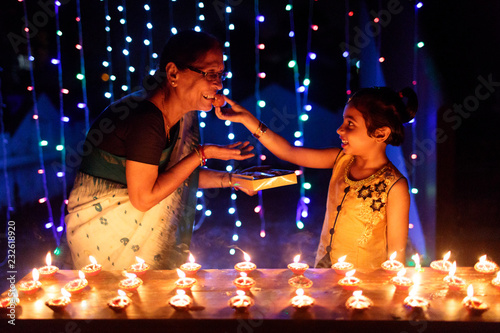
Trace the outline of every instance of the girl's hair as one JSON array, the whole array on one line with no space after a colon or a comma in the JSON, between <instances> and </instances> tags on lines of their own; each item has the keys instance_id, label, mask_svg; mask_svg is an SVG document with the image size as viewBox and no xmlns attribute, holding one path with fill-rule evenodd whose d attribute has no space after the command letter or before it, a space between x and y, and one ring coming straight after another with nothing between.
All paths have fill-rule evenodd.
<instances>
[{"instance_id":1,"label":"girl's hair","mask_svg":"<svg viewBox=\"0 0 500 333\"><path fill-rule=\"evenodd\" d=\"M386 126L391 130L391 133L385 142L394 146L400 146L404 139L404 129L403 124L408 122L413 119L417 111L418 105L418 101L416 93L409 87L404 88L400 92L396 92L392 89L387 87L375 87L371 88L364 88L357 91L347 102L361 112L366 123L368 135L372 136L377 129Z\"/></svg>"}]
</instances>

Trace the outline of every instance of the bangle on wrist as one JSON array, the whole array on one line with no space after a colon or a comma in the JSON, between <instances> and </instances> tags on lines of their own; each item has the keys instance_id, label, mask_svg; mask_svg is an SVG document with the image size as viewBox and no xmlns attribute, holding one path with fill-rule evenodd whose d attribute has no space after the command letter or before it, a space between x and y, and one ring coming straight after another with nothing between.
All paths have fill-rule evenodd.
<instances>
[{"instance_id":1,"label":"bangle on wrist","mask_svg":"<svg viewBox=\"0 0 500 333\"><path fill-rule=\"evenodd\" d=\"M228 178L229 184L229 188L230 188L234 187L232 185L232 172L227 173L229 174L229 180Z\"/></svg>"},{"instance_id":2,"label":"bangle on wrist","mask_svg":"<svg viewBox=\"0 0 500 333\"><path fill-rule=\"evenodd\" d=\"M253 135L256 139L258 139L264 134L265 134L268 128L261 120L257 129Z\"/></svg>"},{"instance_id":3,"label":"bangle on wrist","mask_svg":"<svg viewBox=\"0 0 500 333\"><path fill-rule=\"evenodd\" d=\"M202 145L198 145L201 157L201 166L205 166L206 164L207 159L204 152L204 146Z\"/></svg>"},{"instance_id":4,"label":"bangle on wrist","mask_svg":"<svg viewBox=\"0 0 500 333\"><path fill-rule=\"evenodd\" d=\"M198 145L198 146L194 148L194 150L198 156L200 160L200 166L204 166L206 163L206 158L204 156L203 147L202 145Z\"/></svg>"}]
</instances>

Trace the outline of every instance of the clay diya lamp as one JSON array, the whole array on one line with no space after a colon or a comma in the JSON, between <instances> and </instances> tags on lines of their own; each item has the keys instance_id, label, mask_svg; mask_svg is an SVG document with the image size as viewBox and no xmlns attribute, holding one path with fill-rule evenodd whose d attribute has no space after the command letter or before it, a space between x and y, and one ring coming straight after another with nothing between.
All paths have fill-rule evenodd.
<instances>
[{"instance_id":1,"label":"clay diya lamp","mask_svg":"<svg viewBox=\"0 0 500 333\"><path fill-rule=\"evenodd\" d=\"M229 300L229 306L233 308L236 312L248 312L249 307L253 305L254 303L253 299L245 294L245 291L241 290L236 290L237 295L233 297Z\"/></svg>"},{"instance_id":2,"label":"clay diya lamp","mask_svg":"<svg viewBox=\"0 0 500 333\"><path fill-rule=\"evenodd\" d=\"M345 277L339 280L338 283L340 285L345 289L348 290L356 290L361 282L361 280L356 277L353 276L356 270L352 270L345 273Z\"/></svg>"},{"instance_id":3,"label":"clay diya lamp","mask_svg":"<svg viewBox=\"0 0 500 333\"><path fill-rule=\"evenodd\" d=\"M306 311L311 307L313 306L315 302L314 298L311 297L307 295L304 295L304 290L300 288L296 290L296 296L293 297L290 302L291 306L297 310L298 311Z\"/></svg>"},{"instance_id":4,"label":"clay diya lamp","mask_svg":"<svg viewBox=\"0 0 500 333\"><path fill-rule=\"evenodd\" d=\"M169 303L176 311L188 311L191 306L193 302L193 300L187 295L186 294L185 290L181 289L178 289L176 295L170 298Z\"/></svg>"},{"instance_id":5,"label":"clay diya lamp","mask_svg":"<svg viewBox=\"0 0 500 333\"><path fill-rule=\"evenodd\" d=\"M17 289L27 295L32 294L38 291L42 284L38 279L39 279L39 273L38 271L35 267L32 271L32 280L30 281L25 281L20 283Z\"/></svg>"},{"instance_id":6,"label":"clay diya lamp","mask_svg":"<svg viewBox=\"0 0 500 333\"><path fill-rule=\"evenodd\" d=\"M50 251L49 251L46 256L46 266L40 267L38 270L41 278L42 277L50 277L54 275L59 269L58 267L52 265L51 255Z\"/></svg>"},{"instance_id":7,"label":"clay diya lamp","mask_svg":"<svg viewBox=\"0 0 500 333\"><path fill-rule=\"evenodd\" d=\"M367 297L363 295L361 290L358 290L354 291L352 296L348 298L345 304L346 308L350 310L356 310L360 311L365 310L371 307L373 304L372 300Z\"/></svg>"},{"instance_id":8,"label":"clay diya lamp","mask_svg":"<svg viewBox=\"0 0 500 333\"><path fill-rule=\"evenodd\" d=\"M405 267L402 263L395 259L397 255L397 252L393 252L390 257L389 260L387 260L381 264L382 269L386 271L391 273L400 271Z\"/></svg>"},{"instance_id":9,"label":"clay diya lamp","mask_svg":"<svg viewBox=\"0 0 500 333\"><path fill-rule=\"evenodd\" d=\"M118 283L118 288L119 288L126 291L136 291L142 284L143 283L141 279L137 277L137 275L130 273L126 273L124 274L126 278L122 280Z\"/></svg>"},{"instance_id":10,"label":"clay diya lamp","mask_svg":"<svg viewBox=\"0 0 500 333\"><path fill-rule=\"evenodd\" d=\"M404 306L405 306L411 309L418 310L423 310L430 306L430 305L429 301L424 298L417 295L416 294L416 290L412 289L409 294L404 300L403 302Z\"/></svg>"},{"instance_id":11,"label":"clay diya lamp","mask_svg":"<svg viewBox=\"0 0 500 333\"><path fill-rule=\"evenodd\" d=\"M256 281L250 277L249 278L245 272L240 272L240 277L236 278L233 282L234 285L240 290L246 291L251 289L256 283Z\"/></svg>"},{"instance_id":12,"label":"clay diya lamp","mask_svg":"<svg viewBox=\"0 0 500 333\"><path fill-rule=\"evenodd\" d=\"M448 274L452 266L452 263L448 260L451 254L451 251L449 251L444 255L442 260L437 260L433 261L430 263L430 267L439 272L439 273Z\"/></svg>"},{"instance_id":13,"label":"clay diya lamp","mask_svg":"<svg viewBox=\"0 0 500 333\"><path fill-rule=\"evenodd\" d=\"M71 303L71 298L70 300L71 295L68 291L63 288L62 287L61 292L62 296L50 299L45 302L45 305L54 311L57 312L63 311L66 307L67 305Z\"/></svg>"},{"instance_id":14,"label":"clay diya lamp","mask_svg":"<svg viewBox=\"0 0 500 333\"><path fill-rule=\"evenodd\" d=\"M102 265L98 264L96 260L93 256L89 256L89 260L92 263L85 266L81 269L83 273L87 276L94 276L98 274L102 269Z\"/></svg>"},{"instance_id":15,"label":"clay diya lamp","mask_svg":"<svg viewBox=\"0 0 500 333\"><path fill-rule=\"evenodd\" d=\"M396 276L391 278L390 281L392 284L396 286L396 289L401 290L407 290L414 284L413 280L409 278L404 276L406 273L406 269L403 268L403 269L398 272Z\"/></svg>"},{"instance_id":16,"label":"clay diya lamp","mask_svg":"<svg viewBox=\"0 0 500 333\"><path fill-rule=\"evenodd\" d=\"M345 260L347 256L345 255L341 257L340 257L336 263L331 266L331 268L335 270L336 273L340 275L345 275L345 273L353 269L354 267L353 263L345 262Z\"/></svg>"},{"instance_id":17,"label":"clay diya lamp","mask_svg":"<svg viewBox=\"0 0 500 333\"><path fill-rule=\"evenodd\" d=\"M245 261L237 263L234 267L238 272L241 272L248 273L256 269L257 267L254 263L250 262L251 258L247 253L243 252Z\"/></svg>"},{"instance_id":18,"label":"clay diya lamp","mask_svg":"<svg viewBox=\"0 0 500 333\"><path fill-rule=\"evenodd\" d=\"M4 313L5 312L10 311L10 309L14 309L19 303L20 301L18 297L17 290L14 286L9 292L10 297L7 297L0 299L0 313Z\"/></svg>"},{"instance_id":19,"label":"clay diya lamp","mask_svg":"<svg viewBox=\"0 0 500 333\"><path fill-rule=\"evenodd\" d=\"M150 266L142 259L138 257L136 257L136 259L137 263L131 265L127 270L128 272L133 274L140 275L144 274L146 271L150 269Z\"/></svg>"},{"instance_id":20,"label":"clay diya lamp","mask_svg":"<svg viewBox=\"0 0 500 333\"><path fill-rule=\"evenodd\" d=\"M85 275L80 269L79 274L79 279L76 279L69 282L64 286L64 289L72 294L79 293L88 285L88 282L85 277Z\"/></svg>"},{"instance_id":21,"label":"clay diya lamp","mask_svg":"<svg viewBox=\"0 0 500 333\"><path fill-rule=\"evenodd\" d=\"M467 296L462 300L462 304L471 314L478 315L488 310L489 306L484 302L476 297L474 297L474 292L472 284L468 286L467 291Z\"/></svg>"},{"instance_id":22,"label":"clay diya lamp","mask_svg":"<svg viewBox=\"0 0 500 333\"><path fill-rule=\"evenodd\" d=\"M500 272L498 272L496 277L492 280L492 283L495 287L500 288Z\"/></svg>"},{"instance_id":23,"label":"clay diya lamp","mask_svg":"<svg viewBox=\"0 0 500 333\"><path fill-rule=\"evenodd\" d=\"M459 290L463 287L465 286L465 281L459 277L455 276L456 270L456 262L453 262L452 266L449 272L449 274L442 280L449 286L447 287L451 290Z\"/></svg>"},{"instance_id":24,"label":"clay diya lamp","mask_svg":"<svg viewBox=\"0 0 500 333\"><path fill-rule=\"evenodd\" d=\"M305 272L309 267L307 264L303 263L299 263L300 259L300 254L299 254L295 256L293 260L295 262L288 264L287 268L291 270L293 274L298 275L303 275Z\"/></svg>"},{"instance_id":25,"label":"clay diya lamp","mask_svg":"<svg viewBox=\"0 0 500 333\"><path fill-rule=\"evenodd\" d=\"M490 274L495 272L499 269L498 268L497 264L491 261L488 261L486 255L480 257L478 262L474 265L474 269L478 272L485 274Z\"/></svg>"},{"instance_id":26,"label":"clay diya lamp","mask_svg":"<svg viewBox=\"0 0 500 333\"><path fill-rule=\"evenodd\" d=\"M132 303L132 300L128 297L124 291L119 289L118 292L118 296L115 296L115 297L108 301L107 305L112 309L116 311L122 311Z\"/></svg>"},{"instance_id":27,"label":"clay diya lamp","mask_svg":"<svg viewBox=\"0 0 500 333\"><path fill-rule=\"evenodd\" d=\"M198 281L194 278L190 277L186 277L186 275L182 270L178 269L177 268L177 272L179 279L175 281L175 284L177 288L185 290L190 290L197 282Z\"/></svg>"},{"instance_id":28,"label":"clay diya lamp","mask_svg":"<svg viewBox=\"0 0 500 333\"><path fill-rule=\"evenodd\" d=\"M188 276L192 276L196 274L197 272L201 267L201 265L197 263L195 263L195 259L193 255L190 252L189 257L189 262L185 263L180 266L180 269Z\"/></svg>"}]
</instances>

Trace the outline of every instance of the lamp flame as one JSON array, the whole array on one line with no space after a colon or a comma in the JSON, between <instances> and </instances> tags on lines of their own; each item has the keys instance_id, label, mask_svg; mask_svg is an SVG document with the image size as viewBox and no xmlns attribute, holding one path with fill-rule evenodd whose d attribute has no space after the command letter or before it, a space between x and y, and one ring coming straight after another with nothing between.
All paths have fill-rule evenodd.
<instances>
[{"instance_id":1,"label":"lamp flame","mask_svg":"<svg viewBox=\"0 0 500 333\"><path fill-rule=\"evenodd\" d=\"M405 268L401 269L399 272L398 270L397 276L399 277L403 277L406 273L406 269Z\"/></svg>"},{"instance_id":2,"label":"lamp flame","mask_svg":"<svg viewBox=\"0 0 500 333\"><path fill-rule=\"evenodd\" d=\"M346 278L347 277L349 277L353 276L356 271L354 268L353 270L351 270L345 273Z\"/></svg>"},{"instance_id":3,"label":"lamp flame","mask_svg":"<svg viewBox=\"0 0 500 333\"><path fill-rule=\"evenodd\" d=\"M141 258L136 256L136 261L141 264L142 264L146 261L142 259Z\"/></svg>"},{"instance_id":4,"label":"lamp flame","mask_svg":"<svg viewBox=\"0 0 500 333\"><path fill-rule=\"evenodd\" d=\"M126 295L126 293L122 290L118 289L118 294L123 297L127 296Z\"/></svg>"},{"instance_id":5,"label":"lamp flame","mask_svg":"<svg viewBox=\"0 0 500 333\"><path fill-rule=\"evenodd\" d=\"M392 253L390 257L390 260L394 260L395 259L397 255L397 251L396 251Z\"/></svg>"},{"instance_id":6,"label":"lamp flame","mask_svg":"<svg viewBox=\"0 0 500 333\"><path fill-rule=\"evenodd\" d=\"M95 265L97 264L97 260L92 256L89 256L89 259L92 264Z\"/></svg>"},{"instance_id":7,"label":"lamp flame","mask_svg":"<svg viewBox=\"0 0 500 333\"><path fill-rule=\"evenodd\" d=\"M251 258L246 252L243 252L244 256L244 260L248 262L250 262Z\"/></svg>"},{"instance_id":8,"label":"lamp flame","mask_svg":"<svg viewBox=\"0 0 500 333\"><path fill-rule=\"evenodd\" d=\"M50 251L49 251L46 256L46 264L47 266L51 266L52 261L51 259L51 255Z\"/></svg>"},{"instance_id":9,"label":"lamp flame","mask_svg":"<svg viewBox=\"0 0 500 333\"><path fill-rule=\"evenodd\" d=\"M69 297L67 298L71 297L71 293L70 293L66 290L63 288L61 288L61 294L65 297Z\"/></svg>"},{"instance_id":10,"label":"lamp flame","mask_svg":"<svg viewBox=\"0 0 500 333\"><path fill-rule=\"evenodd\" d=\"M245 291L241 290L237 290L236 292L238 296L242 296L245 295Z\"/></svg>"},{"instance_id":11,"label":"lamp flame","mask_svg":"<svg viewBox=\"0 0 500 333\"><path fill-rule=\"evenodd\" d=\"M195 258L194 257L190 252L189 257L189 261L190 263L194 263L195 262Z\"/></svg>"},{"instance_id":12,"label":"lamp flame","mask_svg":"<svg viewBox=\"0 0 500 333\"><path fill-rule=\"evenodd\" d=\"M300 254L299 254L295 256L293 260L295 262L293 263L298 263L300 260Z\"/></svg>"},{"instance_id":13,"label":"lamp flame","mask_svg":"<svg viewBox=\"0 0 500 333\"><path fill-rule=\"evenodd\" d=\"M296 291L297 296L303 296L304 294L304 290L302 288L298 288Z\"/></svg>"},{"instance_id":14,"label":"lamp flame","mask_svg":"<svg viewBox=\"0 0 500 333\"><path fill-rule=\"evenodd\" d=\"M37 269L35 267L32 271L32 275L33 281L38 281L39 279L39 273Z\"/></svg>"},{"instance_id":15,"label":"lamp flame","mask_svg":"<svg viewBox=\"0 0 500 333\"><path fill-rule=\"evenodd\" d=\"M473 285L471 284L470 284L467 289L467 296L470 298L472 298L474 295Z\"/></svg>"},{"instance_id":16,"label":"lamp flame","mask_svg":"<svg viewBox=\"0 0 500 333\"><path fill-rule=\"evenodd\" d=\"M130 273L125 273L125 275L128 279L132 279L136 278L136 274Z\"/></svg>"},{"instance_id":17,"label":"lamp flame","mask_svg":"<svg viewBox=\"0 0 500 333\"><path fill-rule=\"evenodd\" d=\"M246 276L247 278L247 273L243 272L240 272L240 276L245 278Z\"/></svg>"},{"instance_id":18,"label":"lamp flame","mask_svg":"<svg viewBox=\"0 0 500 333\"><path fill-rule=\"evenodd\" d=\"M176 270L177 270L178 277L181 278L185 278L186 276L186 274L181 270L177 268Z\"/></svg>"},{"instance_id":19,"label":"lamp flame","mask_svg":"<svg viewBox=\"0 0 500 333\"><path fill-rule=\"evenodd\" d=\"M344 256L338 258L338 262L340 263L344 262L347 256L348 255L344 255Z\"/></svg>"},{"instance_id":20,"label":"lamp flame","mask_svg":"<svg viewBox=\"0 0 500 333\"><path fill-rule=\"evenodd\" d=\"M416 268L420 263L420 257L417 252L416 254L414 254L411 258L414 260Z\"/></svg>"},{"instance_id":21,"label":"lamp flame","mask_svg":"<svg viewBox=\"0 0 500 333\"><path fill-rule=\"evenodd\" d=\"M362 290L357 290L353 292L353 296L357 297L358 299L362 294Z\"/></svg>"},{"instance_id":22,"label":"lamp flame","mask_svg":"<svg viewBox=\"0 0 500 333\"><path fill-rule=\"evenodd\" d=\"M450 277L454 276L456 272L456 261L454 261L450 269L449 274Z\"/></svg>"},{"instance_id":23,"label":"lamp flame","mask_svg":"<svg viewBox=\"0 0 500 333\"><path fill-rule=\"evenodd\" d=\"M181 289L177 289L177 295L182 296L184 296L186 294L185 290Z\"/></svg>"},{"instance_id":24,"label":"lamp flame","mask_svg":"<svg viewBox=\"0 0 500 333\"><path fill-rule=\"evenodd\" d=\"M480 257L479 260L482 264L483 263L486 261L487 256L485 255L484 255Z\"/></svg>"},{"instance_id":25,"label":"lamp flame","mask_svg":"<svg viewBox=\"0 0 500 333\"><path fill-rule=\"evenodd\" d=\"M444 255L443 260L443 261L447 261L450 257L451 253L451 251L449 251Z\"/></svg>"},{"instance_id":26,"label":"lamp flame","mask_svg":"<svg viewBox=\"0 0 500 333\"><path fill-rule=\"evenodd\" d=\"M81 279L85 279L85 275L80 269L79 271L79 278Z\"/></svg>"}]
</instances>

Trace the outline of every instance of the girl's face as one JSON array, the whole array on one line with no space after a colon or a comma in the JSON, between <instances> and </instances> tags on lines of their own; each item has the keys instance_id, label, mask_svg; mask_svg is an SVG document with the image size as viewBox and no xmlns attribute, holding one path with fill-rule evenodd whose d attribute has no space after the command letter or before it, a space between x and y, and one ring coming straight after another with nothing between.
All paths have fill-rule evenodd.
<instances>
[{"instance_id":1,"label":"girl's face","mask_svg":"<svg viewBox=\"0 0 500 333\"><path fill-rule=\"evenodd\" d=\"M342 142L341 146L348 155L365 155L371 152L376 142L374 138L369 136L364 118L361 112L357 110L354 106L347 104L344 110L343 117L343 123L337 130L338 133Z\"/></svg>"},{"instance_id":2,"label":"girl's face","mask_svg":"<svg viewBox=\"0 0 500 333\"><path fill-rule=\"evenodd\" d=\"M208 111L212 110L212 102L214 97L218 90L223 89L222 81L218 78L214 80L210 80L198 71L209 73L222 73L224 69L223 56L222 52L218 50L211 50L195 63L191 65L191 69L187 68L179 72L179 76L177 92L181 100L183 108L191 111L195 110Z\"/></svg>"}]
</instances>

